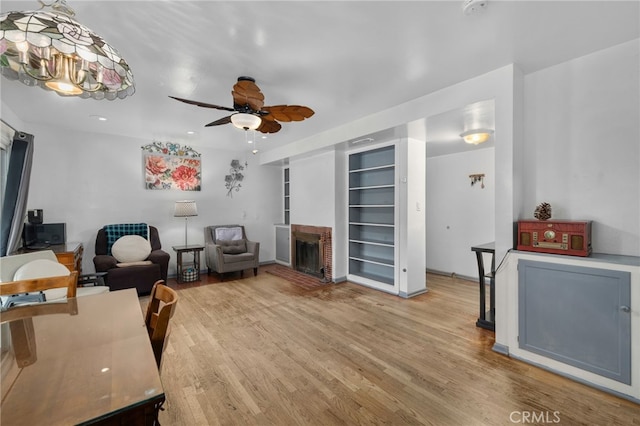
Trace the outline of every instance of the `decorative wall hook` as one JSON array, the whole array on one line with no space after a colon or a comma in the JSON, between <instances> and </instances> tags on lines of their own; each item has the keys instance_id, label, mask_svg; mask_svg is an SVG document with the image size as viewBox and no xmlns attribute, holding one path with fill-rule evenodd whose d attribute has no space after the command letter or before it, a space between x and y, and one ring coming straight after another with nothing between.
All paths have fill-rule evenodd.
<instances>
[{"instance_id":1,"label":"decorative wall hook","mask_svg":"<svg viewBox=\"0 0 640 426\"><path fill-rule=\"evenodd\" d=\"M473 174L469 175L469 177L471 180L471 186L473 186L477 183L480 182L481 189L485 187L484 183L483 179L484 181L485 174Z\"/></svg>"}]
</instances>

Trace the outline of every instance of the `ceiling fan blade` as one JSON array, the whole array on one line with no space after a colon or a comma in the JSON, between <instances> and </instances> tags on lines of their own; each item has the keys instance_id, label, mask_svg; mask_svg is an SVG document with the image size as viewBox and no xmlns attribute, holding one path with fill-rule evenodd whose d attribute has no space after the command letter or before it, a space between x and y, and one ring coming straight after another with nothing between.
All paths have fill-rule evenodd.
<instances>
[{"instance_id":1,"label":"ceiling fan blade","mask_svg":"<svg viewBox=\"0 0 640 426\"><path fill-rule=\"evenodd\" d=\"M225 117L212 122L205 125L205 127L215 126L225 124L231 123L231 115L226 117Z\"/></svg>"},{"instance_id":2,"label":"ceiling fan blade","mask_svg":"<svg viewBox=\"0 0 640 426\"><path fill-rule=\"evenodd\" d=\"M301 121L312 116L315 112L313 110L305 106L293 105L278 105L263 107L263 111L268 111L270 115L266 115L265 118L271 116L276 120L283 122L297 121Z\"/></svg>"},{"instance_id":3,"label":"ceiling fan blade","mask_svg":"<svg viewBox=\"0 0 640 426\"><path fill-rule=\"evenodd\" d=\"M168 96L171 98L185 103L202 107L230 111L235 111L235 109L228 107L221 106L202 102L185 99L172 96Z\"/></svg>"},{"instance_id":4,"label":"ceiling fan blade","mask_svg":"<svg viewBox=\"0 0 640 426\"><path fill-rule=\"evenodd\" d=\"M261 124L256 130L263 133L274 133L278 132L281 128L281 125L276 121L268 121L263 119Z\"/></svg>"},{"instance_id":5,"label":"ceiling fan blade","mask_svg":"<svg viewBox=\"0 0 640 426\"><path fill-rule=\"evenodd\" d=\"M264 104L264 96L257 85L253 81L247 80L240 80L233 86L232 95L235 102L233 103L241 106L248 105L255 111L260 111Z\"/></svg>"}]
</instances>

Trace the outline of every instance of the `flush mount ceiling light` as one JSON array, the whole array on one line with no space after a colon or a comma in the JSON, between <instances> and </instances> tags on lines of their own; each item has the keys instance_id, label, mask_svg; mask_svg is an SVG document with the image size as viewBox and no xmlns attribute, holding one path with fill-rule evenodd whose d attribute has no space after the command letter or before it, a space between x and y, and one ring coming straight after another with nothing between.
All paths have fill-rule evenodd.
<instances>
[{"instance_id":1,"label":"flush mount ceiling light","mask_svg":"<svg viewBox=\"0 0 640 426\"><path fill-rule=\"evenodd\" d=\"M238 113L231 115L230 119L233 125L240 129L247 130L254 130L258 128L262 122L261 118L255 115L246 113Z\"/></svg>"},{"instance_id":2,"label":"flush mount ceiling light","mask_svg":"<svg viewBox=\"0 0 640 426\"><path fill-rule=\"evenodd\" d=\"M77 96L83 98L106 99L111 100L132 95L135 91L133 75L128 65L118 52L98 35L73 19L75 12L67 6L65 0L54 0L50 5L38 0L42 7L36 11L18 11L3 13L0 17L0 68L3 75L12 80L19 80L27 86L37 86L47 90L53 90L63 96Z\"/></svg>"},{"instance_id":3,"label":"flush mount ceiling light","mask_svg":"<svg viewBox=\"0 0 640 426\"><path fill-rule=\"evenodd\" d=\"M481 143L486 142L494 131L490 129L472 129L474 130L469 130L462 133L460 135L464 140L465 142L470 144L477 145Z\"/></svg>"},{"instance_id":4,"label":"flush mount ceiling light","mask_svg":"<svg viewBox=\"0 0 640 426\"><path fill-rule=\"evenodd\" d=\"M463 13L466 15L473 15L478 14L482 12L487 9L488 0L464 0L462 5Z\"/></svg>"}]
</instances>

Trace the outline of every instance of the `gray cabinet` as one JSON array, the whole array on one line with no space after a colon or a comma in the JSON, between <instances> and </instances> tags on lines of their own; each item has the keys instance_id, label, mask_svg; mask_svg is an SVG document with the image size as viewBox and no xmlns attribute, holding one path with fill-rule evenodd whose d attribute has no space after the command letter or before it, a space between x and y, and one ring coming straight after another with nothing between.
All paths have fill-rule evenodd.
<instances>
[{"instance_id":1,"label":"gray cabinet","mask_svg":"<svg viewBox=\"0 0 640 426\"><path fill-rule=\"evenodd\" d=\"M275 258L276 262L285 265L290 265L290 226L275 225L275 239L276 245Z\"/></svg>"},{"instance_id":2,"label":"gray cabinet","mask_svg":"<svg viewBox=\"0 0 640 426\"><path fill-rule=\"evenodd\" d=\"M519 332L518 343L520 348L626 384L631 384L631 309L630 272L520 259L518 263L518 308Z\"/></svg>"},{"instance_id":3,"label":"gray cabinet","mask_svg":"<svg viewBox=\"0 0 640 426\"><path fill-rule=\"evenodd\" d=\"M395 205L395 146L391 145L367 151L349 154L349 196L348 219L349 231L349 274L389 286L393 287L395 276L395 226L396 222Z\"/></svg>"}]
</instances>

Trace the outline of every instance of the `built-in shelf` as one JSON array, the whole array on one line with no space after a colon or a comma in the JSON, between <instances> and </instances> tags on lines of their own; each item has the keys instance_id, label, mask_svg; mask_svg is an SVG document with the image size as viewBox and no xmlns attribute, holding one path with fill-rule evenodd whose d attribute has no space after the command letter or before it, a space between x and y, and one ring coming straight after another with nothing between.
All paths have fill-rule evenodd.
<instances>
[{"instance_id":1,"label":"built-in shelf","mask_svg":"<svg viewBox=\"0 0 640 426\"><path fill-rule=\"evenodd\" d=\"M394 285L395 273L395 146L391 145L381 148L350 154L348 175L349 187L348 223L349 227L349 275L357 281L357 277L372 281L382 286Z\"/></svg>"},{"instance_id":2,"label":"built-in shelf","mask_svg":"<svg viewBox=\"0 0 640 426\"><path fill-rule=\"evenodd\" d=\"M394 245L395 244L382 241L366 240L356 240L350 239L349 242L352 243L357 243L375 245L390 247L394 247Z\"/></svg>"},{"instance_id":3,"label":"built-in shelf","mask_svg":"<svg viewBox=\"0 0 640 426\"><path fill-rule=\"evenodd\" d=\"M289 184L290 186L289 175L289 168L285 168L283 173L284 187L284 223L288 225L290 224L290 191Z\"/></svg>"}]
</instances>

